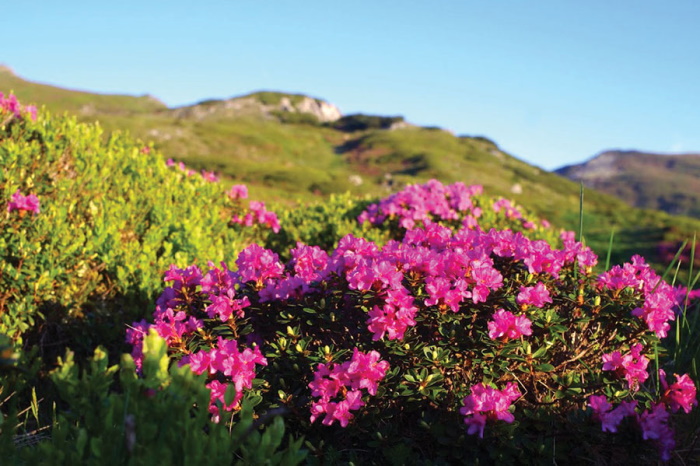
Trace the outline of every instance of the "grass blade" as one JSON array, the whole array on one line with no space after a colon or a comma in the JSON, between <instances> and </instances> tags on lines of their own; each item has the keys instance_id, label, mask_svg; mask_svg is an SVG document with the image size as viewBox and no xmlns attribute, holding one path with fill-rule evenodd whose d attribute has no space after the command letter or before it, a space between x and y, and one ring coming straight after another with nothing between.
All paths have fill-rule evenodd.
<instances>
[{"instance_id":1,"label":"grass blade","mask_svg":"<svg viewBox=\"0 0 700 466\"><path fill-rule=\"evenodd\" d=\"M605 271L609 270L610 266L611 256L613 245L615 231L614 228L611 231L609 243L607 253L605 267Z\"/></svg>"}]
</instances>

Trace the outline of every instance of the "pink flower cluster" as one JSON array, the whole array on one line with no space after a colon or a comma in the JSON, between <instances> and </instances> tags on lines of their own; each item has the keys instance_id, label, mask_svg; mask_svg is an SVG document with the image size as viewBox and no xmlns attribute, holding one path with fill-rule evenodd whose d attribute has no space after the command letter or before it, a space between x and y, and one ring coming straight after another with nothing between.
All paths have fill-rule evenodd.
<instances>
[{"instance_id":1,"label":"pink flower cluster","mask_svg":"<svg viewBox=\"0 0 700 466\"><path fill-rule=\"evenodd\" d=\"M492 208L495 212L499 212L503 211L506 218L511 219L520 219L523 217L521 211L514 206L510 200L503 198L499 198L493 202Z\"/></svg>"},{"instance_id":2,"label":"pink flower cluster","mask_svg":"<svg viewBox=\"0 0 700 466\"><path fill-rule=\"evenodd\" d=\"M37 109L34 105L22 106L14 94L6 96L0 91L0 111L11 113L16 117L21 117L23 112L24 113L28 114L31 120L35 122L37 115Z\"/></svg>"},{"instance_id":3,"label":"pink flower cluster","mask_svg":"<svg viewBox=\"0 0 700 466\"><path fill-rule=\"evenodd\" d=\"M37 196L33 194L25 196L21 194L20 189L18 189L12 196L7 208L8 214L16 210L33 212L34 214L38 214L40 211L40 204L39 200Z\"/></svg>"},{"instance_id":4,"label":"pink flower cluster","mask_svg":"<svg viewBox=\"0 0 700 466\"><path fill-rule=\"evenodd\" d=\"M523 335L528 336L532 334L531 325L531 321L525 316L516 316L510 312L500 309L493 315L493 320L488 323L489 337L494 340L499 339L506 341L512 339L518 338Z\"/></svg>"},{"instance_id":5,"label":"pink flower cluster","mask_svg":"<svg viewBox=\"0 0 700 466\"><path fill-rule=\"evenodd\" d=\"M465 214L473 220L481 216L481 209L473 203L472 197L482 193L483 189L481 186L466 186L462 183L457 183L447 186L433 179L422 185L409 185L405 189L382 200L377 204L370 205L357 219L361 223L368 221L376 225L383 223L386 219L397 218L399 226L407 229L411 229L421 224L427 224L435 219L450 220L458 220L460 216Z\"/></svg>"},{"instance_id":6,"label":"pink flower cluster","mask_svg":"<svg viewBox=\"0 0 700 466\"><path fill-rule=\"evenodd\" d=\"M464 406L460 409L460 413L465 416L464 422L468 427L468 434L472 435L478 433L480 438L483 438L484 429L488 420L501 420L511 424L514 420L514 416L510 411L511 406L521 395L516 382L508 382L505 388L501 390L496 389L482 383L475 385L471 388L472 393L463 399Z\"/></svg>"},{"instance_id":7,"label":"pink flower cluster","mask_svg":"<svg viewBox=\"0 0 700 466\"><path fill-rule=\"evenodd\" d=\"M182 358L180 365L190 364L192 371L197 374L208 373L211 379L206 386L211 389L210 410L214 422L218 422L220 414L220 406L226 411L231 411L237 408L243 396L244 390L252 388L252 382L256 375L255 370L255 365L267 366L267 361L257 346L252 349L248 348L239 350L236 340L227 340L219 337L216 346L209 350L202 350ZM231 382L235 388L235 396L231 403L226 404L224 397ZM222 375L224 380L229 382L221 382Z\"/></svg>"},{"instance_id":8,"label":"pink flower cluster","mask_svg":"<svg viewBox=\"0 0 700 466\"><path fill-rule=\"evenodd\" d=\"M592 409L596 418L601 422L603 431L606 432L616 433L619 425L625 417L634 415L637 401L628 401L622 402L619 406L614 409L612 404L608 402L607 398L603 395L593 395L589 397L589 405Z\"/></svg>"},{"instance_id":9,"label":"pink flower cluster","mask_svg":"<svg viewBox=\"0 0 700 466\"><path fill-rule=\"evenodd\" d=\"M669 321L675 320L675 311L683 301L687 290L682 287L674 287L662 280L650 266L646 263L642 257L635 255L630 262L621 266L617 265L610 270L600 275L598 281L600 288L612 290L615 296L626 288L640 289L644 298L643 304L632 311L633 315L645 321L649 329L654 332L660 338L665 338L670 328Z\"/></svg>"},{"instance_id":10,"label":"pink flower cluster","mask_svg":"<svg viewBox=\"0 0 700 466\"><path fill-rule=\"evenodd\" d=\"M538 308L543 308L546 303L553 303L552 299L548 290L544 283L538 282L535 286L529 287L521 286L515 301L522 306L531 305Z\"/></svg>"},{"instance_id":11,"label":"pink flower cluster","mask_svg":"<svg viewBox=\"0 0 700 466\"><path fill-rule=\"evenodd\" d=\"M189 177L194 175L198 173L194 170L187 168L185 164L181 161L176 163L172 158L168 158L165 164L169 167L175 166L188 177ZM215 183L219 181L219 177L215 172L202 169L200 174L205 181Z\"/></svg>"},{"instance_id":12,"label":"pink flower cluster","mask_svg":"<svg viewBox=\"0 0 700 466\"><path fill-rule=\"evenodd\" d=\"M687 373L681 376L674 374L676 378L676 382L670 385L667 383L665 371L659 369L659 379L663 390L662 397L662 402L674 413L682 409L686 414L690 412L694 406L698 405L696 389L695 385Z\"/></svg>"},{"instance_id":13,"label":"pink flower cluster","mask_svg":"<svg viewBox=\"0 0 700 466\"><path fill-rule=\"evenodd\" d=\"M352 359L341 364L330 365L320 364L314 374L314 380L308 384L312 391L312 396L321 398L311 405L311 423L323 415L322 425L332 425L336 420L345 428L354 416L350 411L355 411L365 404L362 398L362 390L366 390L370 395L376 395L378 384L384 377L389 368L389 363L380 359L380 354L374 350L364 354L354 347Z\"/></svg>"},{"instance_id":14,"label":"pink flower cluster","mask_svg":"<svg viewBox=\"0 0 700 466\"><path fill-rule=\"evenodd\" d=\"M409 230L418 227L437 221L446 221L461 222L461 226L470 229L479 228L478 221L483 212L475 197L481 194L483 190L482 186L476 185L468 187L460 182L445 186L437 180L433 179L422 185L409 185L401 191L381 200L379 204L372 204L357 218L360 223L369 222L375 225L381 224L388 220L397 219L398 226ZM536 228L535 222L524 218L519 209L508 200L502 198L493 202L492 208L495 213L502 212L502 216L507 219L520 221L520 225L528 231ZM541 221L542 228L549 228L550 224L546 221Z\"/></svg>"},{"instance_id":15,"label":"pink flower cluster","mask_svg":"<svg viewBox=\"0 0 700 466\"><path fill-rule=\"evenodd\" d=\"M647 369L649 359L640 353L643 348L642 344L639 343L632 346L629 353L622 355L620 351L605 354L602 356L603 362L603 371L614 371L619 377L623 377L627 380L630 390L637 391L639 387L649 376Z\"/></svg>"},{"instance_id":16,"label":"pink flower cluster","mask_svg":"<svg viewBox=\"0 0 700 466\"><path fill-rule=\"evenodd\" d=\"M183 348L187 337L203 328L205 322L191 314L202 305L208 318L227 322L234 318L243 318L244 309L250 305L248 297L237 295L240 284L238 275L228 270L223 262L221 268L215 267L213 263L209 263L210 269L204 276L198 267L192 266L182 269L172 265L165 274L165 282L172 282L171 286L167 286L157 301L153 324L149 324L145 320L134 324L127 330L126 341L133 345L132 355L138 369L142 367L143 351L143 340L150 328L154 328L170 347ZM242 396L244 389L249 389L255 376L254 370L255 364L266 365L266 360L262 356L258 348L239 350L236 341L219 338L216 347L188 354L181 360L181 364L190 363L193 371L199 374L208 371L210 381L207 386L212 390L210 410L217 420L219 413L218 402L222 402L229 382L234 384L236 391L235 399L228 406L224 403L223 408L230 411L236 407Z\"/></svg>"},{"instance_id":17,"label":"pink flower cluster","mask_svg":"<svg viewBox=\"0 0 700 466\"><path fill-rule=\"evenodd\" d=\"M663 390L660 401L652 404L651 409L636 413L637 401L624 401L614 408L604 395L593 395L589 397L589 405L592 409L595 417L601 422L603 431L615 433L623 419L627 417L634 417L641 431L644 440L652 440L657 444L662 461L668 461L675 445L674 432L669 425L670 413L675 413L682 409L685 413L689 413L698 404L696 396L696 387L688 375L676 376L676 382L669 387L664 370L659 370L659 377ZM640 353L637 349L636 354Z\"/></svg>"},{"instance_id":18,"label":"pink flower cluster","mask_svg":"<svg viewBox=\"0 0 700 466\"><path fill-rule=\"evenodd\" d=\"M232 217L231 222L249 227L258 224L264 225L270 228L273 232L278 233L280 229L280 225L277 215L273 212L267 210L264 203L260 201L250 201L248 211L243 216L235 215Z\"/></svg>"},{"instance_id":19,"label":"pink flower cluster","mask_svg":"<svg viewBox=\"0 0 700 466\"><path fill-rule=\"evenodd\" d=\"M232 200L244 199L248 198L248 190L246 185L238 184L240 185L233 185L227 193L227 194Z\"/></svg>"},{"instance_id":20,"label":"pink flower cluster","mask_svg":"<svg viewBox=\"0 0 700 466\"><path fill-rule=\"evenodd\" d=\"M374 339L402 339L407 329L414 325L417 311L415 291L423 285L426 295L423 299L425 306L457 312L467 303L479 304L485 302L493 291L503 287L503 275L495 268L494 258L512 259L533 274L547 274L556 278L563 267L574 264L575 257L566 250L554 250L545 241L532 241L520 233L492 230L488 232L463 228L454 234L450 228L431 222L424 228L407 231L402 241L390 241L381 249L374 243L348 235L340 240L337 248L329 255L319 249L312 249L299 243L292 253L294 260L286 266L280 263L276 254L254 245L242 252L237 261L241 283L253 282L262 302L281 301L299 298L317 289L313 283L329 280L338 277L346 281L335 285L371 294L376 298L368 313L367 325ZM529 334L529 320L523 316L517 318L502 311L495 319L493 333L510 339L514 335ZM552 300L544 285L536 285L530 289L521 290L520 301L541 305ZM302 264L312 264L308 270L302 270Z\"/></svg>"}]
</instances>

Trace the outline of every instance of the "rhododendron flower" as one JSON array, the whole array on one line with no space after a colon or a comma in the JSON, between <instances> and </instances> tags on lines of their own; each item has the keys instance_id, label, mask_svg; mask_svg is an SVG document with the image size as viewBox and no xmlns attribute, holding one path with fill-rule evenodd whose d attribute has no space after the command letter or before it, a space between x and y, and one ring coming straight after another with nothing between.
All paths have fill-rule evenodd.
<instances>
[{"instance_id":1,"label":"rhododendron flower","mask_svg":"<svg viewBox=\"0 0 700 466\"><path fill-rule=\"evenodd\" d=\"M216 405L217 401L222 404L225 411L231 411L237 407L244 394L244 390L252 388L256 365L267 366L267 361L257 346L252 349L248 348L240 350L235 340L229 340L219 337L216 346L209 350L201 350L188 356L181 365L189 363L192 371L196 374L207 372L211 375L219 373L232 383L236 391L235 397L229 405L225 405L224 396L229 384L216 379L210 381L207 386L211 391L210 412L212 413L214 422L218 422L219 416L219 411Z\"/></svg>"},{"instance_id":2,"label":"rhododendron flower","mask_svg":"<svg viewBox=\"0 0 700 466\"><path fill-rule=\"evenodd\" d=\"M241 252L236 261L239 276L242 283L254 281L259 288L269 279L280 277L284 271L284 267L279 261L279 255L256 244L252 244Z\"/></svg>"},{"instance_id":3,"label":"rhododendron flower","mask_svg":"<svg viewBox=\"0 0 700 466\"><path fill-rule=\"evenodd\" d=\"M382 380L389 368L388 362L380 360L379 352L373 351L364 354L354 347L352 359L341 364L330 365L319 364L314 374L314 380L308 384L313 396L321 398L312 403L310 419L312 423L321 416L325 415L321 423L325 425L330 425L337 420L342 427L346 427L353 416L350 411L358 409L364 405L362 398L362 390L367 390L370 395L376 395L378 381Z\"/></svg>"},{"instance_id":4,"label":"rhododendron flower","mask_svg":"<svg viewBox=\"0 0 700 466\"><path fill-rule=\"evenodd\" d=\"M218 182L219 180L218 176L212 171L201 170L201 173L202 177L205 181L212 182Z\"/></svg>"},{"instance_id":5,"label":"rhododendron flower","mask_svg":"<svg viewBox=\"0 0 700 466\"><path fill-rule=\"evenodd\" d=\"M641 413L638 417L638 423L642 430L642 437L646 440L654 440L657 445L662 461L668 461L671 456L671 452L675 446L674 434L668 422L670 416L663 402L655 405L648 411Z\"/></svg>"},{"instance_id":6,"label":"rhododendron flower","mask_svg":"<svg viewBox=\"0 0 700 466\"><path fill-rule=\"evenodd\" d=\"M548 290L544 284L541 282L532 287L520 286L519 293L516 298L516 302L521 305L531 305L540 308L544 307L545 303L553 303L552 299Z\"/></svg>"},{"instance_id":7,"label":"rhododendron flower","mask_svg":"<svg viewBox=\"0 0 700 466\"><path fill-rule=\"evenodd\" d=\"M36 120L36 114L37 110L35 106L31 105L24 107L20 104L17 98L14 94L11 94L6 97L1 91L0 94L0 110L8 112L14 114L15 117L21 117L23 111L29 114L32 121Z\"/></svg>"},{"instance_id":8,"label":"rhododendron flower","mask_svg":"<svg viewBox=\"0 0 700 466\"><path fill-rule=\"evenodd\" d=\"M25 110L29 115L32 121L35 121L37 117L37 110L36 106L32 105L29 105L25 107Z\"/></svg>"},{"instance_id":9,"label":"rhododendron flower","mask_svg":"<svg viewBox=\"0 0 700 466\"><path fill-rule=\"evenodd\" d=\"M472 197L482 191L480 186L467 187L462 183L457 183L447 186L433 179L421 185L409 185L401 191L381 200L379 204L372 204L358 216L358 222L363 223L368 221L376 225L380 224L387 219L396 219L400 227L409 230L421 225L426 226L436 220L459 220L460 214L465 215L472 213L474 218L478 218L480 213L475 212L478 208L473 204Z\"/></svg>"},{"instance_id":10,"label":"rhododendron flower","mask_svg":"<svg viewBox=\"0 0 700 466\"><path fill-rule=\"evenodd\" d=\"M493 320L488 323L489 333L489 337L492 339L504 338L505 340L518 338L522 335L532 335L531 322L526 316L516 316L510 312L500 309L493 315Z\"/></svg>"},{"instance_id":11,"label":"rhododendron flower","mask_svg":"<svg viewBox=\"0 0 700 466\"><path fill-rule=\"evenodd\" d=\"M698 405L696 394L696 388L693 382L687 373L681 376L675 375L677 381L669 386L666 379L666 374L664 370L659 370L659 378L663 389L662 400L670 409L674 413L682 409L685 413L689 413L693 407Z\"/></svg>"},{"instance_id":12,"label":"rhododendron flower","mask_svg":"<svg viewBox=\"0 0 700 466\"><path fill-rule=\"evenodd\" d=\"M33 212L34 214L38 214L40 211L40 205L39 200L37 196L33 194L25 196L20 193L20 189L16 189L18 190L12 195L11 200L8 204L7 209L8 212L12 212L16 210Z\"/></svg>"},{"instance_id":13,"label":"rhododendron flower","mask_svg":"<svg viewBox=\"0 0 700 466\"><path fill-rule=\"evenodd\" d=\"M605 432L616 433L619 425L625 417L632 416L635 414L636 401L625 401L613 410L612 406L604 395L593 395L589 397L589 405L592 409L596 417L601 421L602 429Z\"/></svg>"},{"instance_id":14,"label":"rhododendron flower","mask_svg":"<svg viewBox=\"0 0 700 466\"><path fill-rule=\"evenodd\" d=\"M623 377L627 380L629 388L634 391L638 390L640 384L647 379L649 375L646 369L650 360L641 354L643 347L641 344L636 344L631 347L629 354L623 355L618 351L602 355L603 365L603 370L608 371L615 371L619 377Z\"/></svg>"},{"instance_id":15,"label":"rhododendron flower","mask_svg":"<svg viewBox=\"0 0 700 466\"><path fill-rule=\"evenodd\" d=\"M267 226L277 234L280 230L280 225L277 217L275 213L267 210L264 203L259 201L251 201L249 204L249 212L242 217L239 215L234 215L231 220L231 222L247 226L251 226L256 223Z\"/></svg>"},{"instance_id":16,"label":"rhododendron flower","mask_svg":"<svg viewBox=\"0 0 700 466\"><path fill-rule=\"evenodd\" d=\"M240 185L233 185L227 193L230 198L234 200L241 199L246 199L248 196L248 190L246 185L238 184Z\"/></svg>"},{"instance_id":17,"label":"rhododendron flower","mask_svg":"<svg viewBox=\"0 0 700 466\"><path fill-rule=\"evenodd\" d=\"M496 389L481 383L473 386L471 394L464 398L463 402L464 407L460 408L460 413L465 415L465 424L469 425L468 432L470 434L479 433L480 438L483 438L483 432L487 420L501 420L511 424L515 419L513 415L509 410L513 402L519 398L521 394L515 382L508 382L505 388L501 390Z\"/></svg>"}]
</instances>

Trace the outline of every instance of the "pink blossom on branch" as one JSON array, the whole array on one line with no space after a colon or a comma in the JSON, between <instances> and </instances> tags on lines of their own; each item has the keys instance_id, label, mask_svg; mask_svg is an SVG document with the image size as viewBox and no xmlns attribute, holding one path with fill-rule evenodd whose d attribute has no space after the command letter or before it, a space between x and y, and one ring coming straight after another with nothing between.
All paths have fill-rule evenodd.
<instances>
[{"instance_id":1,"label":"pink blossom on branch","mask_svg":"<svg viewBox=\"0 0 700 466\"><path fill-rule=\"evenodd\" d=\"M616 433L619 425L625 417L632 416L635 414L636 401L629 401L623 402L613 410L612 406L604 395L593 395L589 397L589 405L593 411L594 415L601 421L602 429L605 432Z\"/></svg>"},{"instance_id":2,"label":"pink blossom on branch","mask_svg":"<svg viewBox=\"0 0 700 466\"><path fill-rule=\"evenodd\" d=\"M313 422L321 416L325 415L322 421L323 425L330 425L337 421L345 428L354 416L350 411L359 409L365 404L362 399L362 390L366 390L370 395L376 395L378 382L382 380L389 368L389 363L380 359L380 354L374 350L364 354L354 347L352 359L341 364L330 365L319 364L314 375L314 380L308 384L312 391L312 396L321 398L312 404L310 421Z\"/></svg>"},{"instance_id":3,"label":"pink blossom on branch","mask_svg":"<svg viewBox=\"0 0 700 466\"><path fill-rule=\"evenodd\" d=\"M514 420L514 415L510 412L510 408L513 402L520 398L521 394L515 382L508 382L505 388L501 390L496 389L481 383L473 386L471 394L464 398L463 402L464 406L460 409L460 413L465 415L465 424L469 425L468 434L472 435L478 433L480 438L483 438L483 432L487 420L501 420L511 424Z\"/></svg>"},{"instance_id":4,"label":"pink blossom on branch","mask_svg":"<svg viewBox=\"0 0 700 466\"><path fill-rule=\"evenodd\" d=\"M39 200L37 196L33 194L25 196L21 194L20 189L16 189L18 190L13 194L9 203L8 202L7 211L11 213L16 210L33 212L34 214L38 214L40 211L40 204Z\"/></svg>"},{"instance_id":5,"label":"pink blossom on branch","mask_svg":"<svg viewBox=\"0 0 700 466\"><path fill-rule=\"evenodd\" d=\"M227 193L227 194L232 200L245 199L248 197L248 190L246 185L238 184L240 185L233 185Z\"/></svg>"},{"instance_id":6,"label":"pink blossom on branch","mask_svg":"<svg viewBox=\"0 0 700 466\"><path fill-rule=\"evenodd\" d=\"M629 388L634 391L638 390L640 384L647 380L649 375L646 369L650 360L640 353L643 348L642 344L636 344L631 347L630 352L623 356L620 351L604 354L602 357L604 371L614 371L619 377L623 377L627 380Z\"/></svg>"},{"instance_id":7,"label":"pink blossom on branch","mask_svg":"<svg viewBox=\"0 0 700 466\"><path fill-rule=\"evenodd\" d=\"M489 333L489 337L495 340L501 338L505 340L518 338L523 335L532 335L531 322L526 316L516 316L510 312L500 308L493 316L493 320L488 323Z\"/></svg>"},{"instance_id":8,"label":"pink blossom on branch","mask_svg":"<svg viewBox=\"0 0 700 466\"><path fill-rule=\"evenodd\" d=\"M531 305L542 309L546 303L553 303L552 299L548 290L544 284L541 282L532 287L520 286L519 293L516 298L516 302L521 305Z\"/></svg>"},{"instance_id":9,"label":"pink blossom on branch","mask_svg":"<svg viewBox=\"0 0 700 466\"><path fill-rule=\"evenodd\" d=\"M662 396L662 400L670 409L674 413L682 409L686 414L690 412L694 406L698 405L696 394L696 387L689 375L685 374L679 377L676 373L676 382L669 386L666 379L666 374L664 370L659 370L659 378L664 391Z\"/></svg>"},{"instance_id":10,"label":"pink blossom on branch","mask_svg":"<svg viewBox=\"0 0 700 466\"><path fill-rule=\"evenodd\" d=\"M1 91L0 94L0 111L11 113L16 117L22 117L22 112L27 113L32 121L36 121L37 109L35 105L22 106L15 95L11 94L6 97Z\"/></svg>"}]
</instances>

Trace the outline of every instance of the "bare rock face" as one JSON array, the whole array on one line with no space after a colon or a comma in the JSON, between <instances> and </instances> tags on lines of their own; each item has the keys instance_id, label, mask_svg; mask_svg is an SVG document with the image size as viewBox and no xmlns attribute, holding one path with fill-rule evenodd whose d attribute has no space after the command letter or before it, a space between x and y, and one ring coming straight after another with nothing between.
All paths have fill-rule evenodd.
<instances>
[{"instance_id":1,"label":"bare rock face","mask_svg":"<svg viewBox=\"0 0 700 466\"><path fill-rule=\"evenodd\" d=\"M295 105L291 105L292 110L301 113L307 113L316 117L321 122L332 122L337 120L342 117L342 114L336 106L320 99L315 99L305 96L302 100Z\"/></svg>"},{"instance_id":2,"label":"bare rock face","mask_svg":"<svg viewBox=\"0 0 700 466\"><path fill-rule=\"evenodd\" d=\"M233 117L257 115L267 118L272 118L280 114L307 114L313 116L321 123L332 122L342 117L340 110L334 105L323 100L297 94L293 95L273 92L262 92L224 100L214 100L202 102L189 106L177 108L172 110L175 117L201 120L212 117Z\"/></svg>"}]
</instances>

